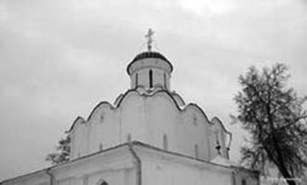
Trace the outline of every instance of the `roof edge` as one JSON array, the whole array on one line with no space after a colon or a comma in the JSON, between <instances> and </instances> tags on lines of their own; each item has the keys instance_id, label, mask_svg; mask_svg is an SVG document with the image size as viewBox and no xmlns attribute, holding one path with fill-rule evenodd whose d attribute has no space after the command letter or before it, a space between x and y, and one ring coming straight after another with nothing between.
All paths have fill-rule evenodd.
<instances>
[{"instance_id":1,"label":"roof edge","mask_svg":"<svg viewBox=\"0 0 307 185\"><path fill-rule=\"evenodd\" d=\"M143 52L137 55L128 65L126 69L126 70L129 75L131 74L129 68L130 70L131 65L137 61L140 60L148 58L157 58L162 60L166 62L170 67L170 72L174 71L173 70L173 66L169 60L164 56L161 53L157 52L150 51L146 51L144 52Z\"/></svg>"},{"instance_id":2,"label":"roof edge","mask_svg":"<svg viewBox=\"0 0 307 185\"><path fill-rule=\"evenodd\" d=\"M248 169L243 167L235 166L226 166L210 162L210 161L199 159L194 158L194 157L175 152L171 151L164 150L162 149L149 144L147 144L137 140L133 140L135 141L128 142L108 148L104 150L92 153L73 160L60 164L51 166L51 167L46 168L39 170L26 174L11 178L1 181L0 184L2 184L11 181L19 179L17 178L22 178L28 176L33 175L36 173L46 172L47 171L73 163L95 156L99 154L125 147L127 147L127 150L129 150L129 147L133 146L137 146L142 147L167 154L188 159L195 161L204 163L212 165L219 167L230 169L235 169L244 170L255 173L259 173L259 171L255 170Z\"/></svg>"},{"instance_id":3,"label":"roof edge","mask_svg":"<svg viewBox=\"0 0 307 185\"><path fill-rule=\"evenodd\" d=\"M184 105L186 106L182 107L180 106L175 99L172 94L172 93L167 90L163 89L159 89L155 91L151 94L143 94L138 91L137 88L133 88L135 89L130 89L126 91L118 101L119 102L115 105L112 105L112 104L106 101L102 101L95 106L86 120L86 122L90 120L92 117L94 113L100 106L104 105L104 104L108 106L113 110L118 108L122 105L121 104L127 95L134 92L141 96L149 96L147 97L153 96L160 93L165 93L172 101L177 109L178 110L181 112L182 112L186 111L189 107L194 108L195 108L200 111L200 112L205 118L210 125L211 121L208 118L208 117L204 111L199 105L195 103L189 103ZM69 130L67 131L68 133L73 130L74 127L77 120L80 120L81 117L78 117L73 123ZM85 121L83 118L81 119Z\"/></svg>"}]
</instances>

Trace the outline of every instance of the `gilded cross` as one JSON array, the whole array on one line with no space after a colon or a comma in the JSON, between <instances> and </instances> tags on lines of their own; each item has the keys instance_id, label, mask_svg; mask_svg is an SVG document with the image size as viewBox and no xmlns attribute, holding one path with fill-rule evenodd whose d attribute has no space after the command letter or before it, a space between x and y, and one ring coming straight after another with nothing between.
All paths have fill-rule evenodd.
<instances>
[{"instance_id":1,"label":"gilded cross","mask_svg":"<svg viewBox=\"0 0 307 185\"><path fill-rule=\"evenodd\" d=\"M151 51L152 47L152 43L153 41L152 37L154 33L152 29L150 28L149 27L147 34L145 36L147 39L147 47L148 51Z\"/></svg>"}]
</instances>

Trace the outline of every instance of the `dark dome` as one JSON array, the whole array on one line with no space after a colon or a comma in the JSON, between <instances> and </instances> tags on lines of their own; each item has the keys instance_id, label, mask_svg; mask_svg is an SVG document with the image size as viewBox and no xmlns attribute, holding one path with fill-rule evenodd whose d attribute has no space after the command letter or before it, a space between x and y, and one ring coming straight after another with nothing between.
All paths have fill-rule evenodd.
<instances>
[{"instance_id":1,"label":"dark dome","mask_svg":"<svg viewBox=\"0 0 307 185\"><path fill-rule=\"evenodd\" d=\"M166 57L159 53L158 52L146 51L147 52L143 52L137 55L130 63L127 67L127 71L129 75L129 69L132 64L136 61L148 58L157 58L163 60L169 64L171 68L171 72L173 68L173 67L171 63L170 63Z\"/></svg>"},{"instance_id":2,"label":"dark dome","mask_svg":"<svg viewBox=\"0 0 307 185\"><path fill-rule=\"evenodd\" d=\"M163 55L157 52L145 52L138 54L132 61L132 62L143 59L148 58L158 58L163 60L168 61Z\"/></svg>"}]
</instances>

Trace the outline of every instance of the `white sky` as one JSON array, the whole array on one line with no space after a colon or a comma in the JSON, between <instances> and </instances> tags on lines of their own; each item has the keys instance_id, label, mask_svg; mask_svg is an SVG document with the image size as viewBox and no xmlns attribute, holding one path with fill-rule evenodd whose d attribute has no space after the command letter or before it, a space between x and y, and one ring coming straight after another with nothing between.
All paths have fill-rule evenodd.
<instances>
[{"instance_id":1,"label":"white sky","mask_svg":"<svg viewBox=\"0 0 307 185\"><path fill-rule=\"evenodd\" d=\"M236 114L236 106L232 98L239 89L238 76L246 71L250 65L262 66L280 62L288 64L292 75L291 84L301 94L307 94L306 70L307 66L307 2L303 0L159 0L152 1L138 0L90 0L29 0L25 1L9 0L0 0L0 115L1 119L0 130L0 179L4 179L22 174L48 166L44 159L47 153L54 151L57 142L79 114L86 118L96 104L103 100L113 101L119 93L126 91L129 87L129 79L126 73L126 66L136 54L144 50L144 35L149 26L156 31L154 48L164 54L173 64L172 88L182 95L186 102L194 102L200 105L209 117L217 116L221 118L227 127L235 136L230 156L236 161L239 157L239 148L243 135L239 125L229 125L229 114Z\"/></svg>"}]
</instances>

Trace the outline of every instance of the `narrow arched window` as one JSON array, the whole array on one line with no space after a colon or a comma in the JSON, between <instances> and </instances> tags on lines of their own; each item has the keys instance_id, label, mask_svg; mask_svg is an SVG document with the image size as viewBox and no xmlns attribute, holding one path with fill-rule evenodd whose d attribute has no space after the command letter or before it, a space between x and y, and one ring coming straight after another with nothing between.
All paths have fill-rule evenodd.
<instances>
[{"instance_id":1,"label":"narrow arched window","mask_svg":"<svg viewBox=\"0 0 307 185\"><path fill-rule=\"evenodd\" d=\"M108 185L108 183L102 179L99 179L97 183L95 184L98 185Z\"/></svg>"},{"instance_id":2,"label":"narrow arched window","mask_svg":"<svg viewBox=\"0 0 307 185\"><path fill-rule=\"evenodd\" d=\"M168 143L167 136L165 133L163 136L163 149L166 150L168 149Z\"/></svg>"},{"instance_id":3,"label":"narrow arched window","mask_svg":"<svg viewBox=\"0 0 307 185\"><path fill-rule=\"evenodd\" d=\"M152 88L153 86L153 73L151 69L149 71L149 87Z\"/></svg>"},{"instance_id":4,"label":"narrow arched window","mask_svg":"<svg viewBox=\"0 0 307 185\"><path fill-rule=\"evenodd\" d=\"M136 73L135 80L135 87L138 87L138 73Z\"/></svg>"},{"instance_id":5,"label":"narrow arched window","mask_svg":"<svg viewBox=\"0 0 307 185\"><path fill-rule=\"evenodd\" d=\"M99 185L107 185L109 184L105 181L104 181Z\"/></svg>"},{"instance_id":6,"label":"narrow arched window","mask_svg":"<svg viewBox=\"0 0 307 185\"><path fill-rule=\"evenodd\" d=\"M232 184L235 185L236 183L236 175L234 171L232 173Z\"/></svg>"},{"instance_id":7,"label":"narrow arched window","mask_svg":"<svg viewBox=\"0 0 307 185\"><path fill-rule=\"evenodd\" d=\"M167 74L163 73L164 86L165 90L167 88L167 84L166 75Z\"/></svg>"},{"instance_id":8,"label":"narrow arched window","mask_svg":"<svg viewBox=\"0 0 307 185\"><path fill-rule=\"evenodd\" d=\"M198 158L199 156L199 152L198 145L196 143L194 146L195 158Z\"/></svg>"},{"instance_id":9,"label":"narrow arched window","mask_svg":"<svg viewBox=\"0 0 307 185\"><path fill-rule=\"evenodd\" d=\"M246 180L244 179L241 180L241 185L247 185Z\"/></svg>"}]
</instances>

